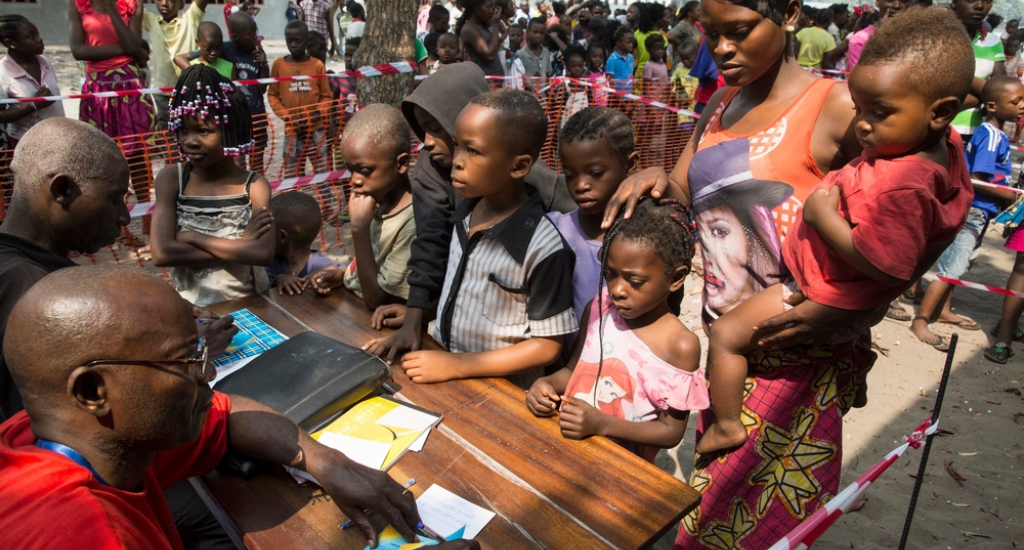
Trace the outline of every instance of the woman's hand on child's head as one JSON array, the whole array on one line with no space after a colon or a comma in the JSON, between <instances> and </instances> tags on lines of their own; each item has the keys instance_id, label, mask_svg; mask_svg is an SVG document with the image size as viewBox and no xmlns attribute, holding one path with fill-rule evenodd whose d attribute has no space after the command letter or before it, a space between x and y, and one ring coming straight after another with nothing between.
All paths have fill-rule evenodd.
<instances>
[{"instance_id":1,"label":"woman's hand on child's head","mask_svg":"<svg viewBox=\"0 0 1024 550\"><path fill-rule=\"evenodd\" d=\"M343 284L344 278L345 270L337 267L329 267L317 271L308 275L305 279L308 285L312 287L318 294L323 295L329 294L332 289Z\"/></svg>"},{"instance_id":2,"label":"woman's hand on child's head","mask_svg":"<svg viewBox=\"0 0 1024 550\"><path fill-rule=\"evenodd\" d=\"M628 176L620 185L617 190L606 206L605 213L601 228L607 230L612 226L621 209L625 207L625 217L630 218L639 200L644 196L649 195L654 198L661 198L669 185L669 175L660 167L651 167Z\"/></svg>"},{"instance_id":3,"label":"woman's hand on child's head","mask_svg":"<svg viewBox=\"0 0 1024 550\"><path fill-rule=\"evenodd\" d=\"M377 205L375 199L369 195L354 192L349 196L348 207L348 211L353 228L358 228L363 229L368 228L377 210Z\"/></svg>"},{"instance_id":4,"label":"woman's hand on child's head","mask_svg":"<svg viewBox=\"0 0 1024 550\"><path fill-rule=\"evenodd\" d=\"M807 199L802 210L803 221L808 224L817 229L822 221L827 216L831 214L838 214L838 210L840 202L840 191L837 186L827 190L823 189L816 189Z\"/></svg>"},{"instance_id":5,"label":"woman's hand on child's head","mask_svg":"<svg viewBox=\"0 0 1024 550\"><path fill-rule=\"evenodd\" d=\"M400 304L389 304L380 306L375 310L371 319L371 327L378 331L384 328L401 328L404 324L407 311L407 306Z\"/></svg>"},{"instance_id":6,"label":"woman's hand on child's head","mask_svg":"<svg viewBox=\"0 0 1024 550\"><path fill-rule=\"evenodd\" d=\"M605 415L589 404L573 397L563 396L561 411L559 415L559 424L564 438L571 439L583 439L592 435L601 435Z\"/></svg>"},{"instance_id":7,"label":"woman's hand on child's head","mask_svg":"<svg viewBox=\"0 0 1024 550\"><path fill-rule=\"evenodd\" d=\"M560 399L558 393L546 378L541 378L534 382L527 393L526 400L529 409L535 416L542 417L550 417L557 413L557 403Z\"/></svg>"},{"instance_id":8,"label":"woman's hand on child's head","mask_svg":"<svg viewBox=\"0 0 1024 550\"><path fill-rule=\"evenodd\" d=\"M257 240L273 228L273 216L267 207L262 207L252 215L243 233L242 238L247 239Z\"/></svg>"},{"instance_id":9,"label":"woman's hand on child's head","mask_svg":"<svg viewBox=\"0 0 1024 550\"><path fill-rule=\"evenodd\" d=\"M465 354L458 354L445 351L421 351L407 353L402 359L401 366L405 373L413 382L421 384L442 382L463 377L463 365Z\"/></svg>"},{"instance_id":10,"label":"woman's hand on child's head","mask_svg":"<svg viewBox=\"0 0 1024 550\"><path fill-rule=\"evenodd\" d=\"M291 296L301 294L308 284L307 279L298 277L291 274L282 274L275 277L272 285L277 287L279 291L279 295L283 295L286 293Z\"/></svg>"}]
</instances>

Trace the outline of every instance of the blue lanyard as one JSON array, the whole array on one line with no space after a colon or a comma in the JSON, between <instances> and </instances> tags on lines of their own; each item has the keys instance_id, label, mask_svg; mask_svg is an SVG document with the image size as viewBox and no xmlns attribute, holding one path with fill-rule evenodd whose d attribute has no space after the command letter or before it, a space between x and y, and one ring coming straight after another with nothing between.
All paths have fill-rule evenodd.
<instances>
[{"instance_id":1,"label":"blue lanyard","mask_svg":"<svg viewBox=\"0 0 1024 550\"><path fill-rule=\"evenodd\" d=\"M86 459L77 451L65 445L49 440L37 439L36 446L49 451L65 456L91 472L98 482L105 486L110 486L96 471Z\"/></svg>"}]
</instances>

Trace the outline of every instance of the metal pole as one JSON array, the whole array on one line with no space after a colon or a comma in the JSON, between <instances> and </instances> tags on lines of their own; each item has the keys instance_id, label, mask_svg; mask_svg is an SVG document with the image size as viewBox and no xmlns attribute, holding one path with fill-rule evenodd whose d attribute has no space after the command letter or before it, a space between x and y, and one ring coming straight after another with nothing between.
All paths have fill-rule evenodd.
<instances>
[{"instance_id":1,"label":"metal pole","mask_svg":"<svg viewBox=\"0 0 1024 550\"><path fill-rule=\"evenodd\" d=\"M899 546L899 550L905 550L919 494L924 478L933 438L935 434L927 436L924 446L907 513ZM946 359L931 418L932 425L938 422L940 412L952 365L959 334L954 333L951 337Z\"/></svg>"}]
</instances>

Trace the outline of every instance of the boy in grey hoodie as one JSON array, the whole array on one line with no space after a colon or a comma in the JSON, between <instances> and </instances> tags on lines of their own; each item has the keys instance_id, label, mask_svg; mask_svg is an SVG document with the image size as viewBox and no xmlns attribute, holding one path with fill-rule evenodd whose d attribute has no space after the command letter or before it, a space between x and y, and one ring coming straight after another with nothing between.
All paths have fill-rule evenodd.
<instances>
[{"instance_id":1,"label":"boy in grey hoodie","mask_svg":"<svg viewBox=\"0 0 1024 550\"><path fill-rule=\"evenodd\" d=\"M462 197L452 186L451 179L455 121L459 113L476 97L491 90L481 68L472 63L458 63L443 66L420 85L402 104L403 113L424 146L410 174L417 236L413 243L408 265L410 292L406 306L394 304L379 307L372 317L374 329L402 327L388 337L376 339L363 348L377 355L387 354L386 360L390 364L404 352L418 350L421 345L421 331L426 312L440 296L447 268L449 251L454 223L452 217ZM563 176L552 171L538 159L524 181L528 194L539 194L545 211L569 212L577 208L565 185Z\"/></svg>"}]
</instances>

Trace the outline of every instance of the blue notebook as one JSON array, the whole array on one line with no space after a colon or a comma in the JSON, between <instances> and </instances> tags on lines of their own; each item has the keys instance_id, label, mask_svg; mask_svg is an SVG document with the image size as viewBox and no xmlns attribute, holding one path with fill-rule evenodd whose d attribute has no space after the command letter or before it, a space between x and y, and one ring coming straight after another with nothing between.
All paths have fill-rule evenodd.
<instances>
[{"instance_id":1,"label":"blue notebook","mask_svg":"<svg viewBox=\"0 0 1024 550\"><path fill-rule=\"evenodd\" d=\"M285 341L286 337L247 309L244 309L231 313L235 320L234 324L239 330L229 346L227 351L212 362L219 374L233 364L243 359L257 355L272 348Z\"/></svg>"}]
</instances>

